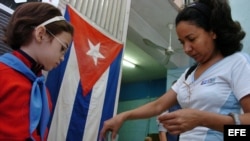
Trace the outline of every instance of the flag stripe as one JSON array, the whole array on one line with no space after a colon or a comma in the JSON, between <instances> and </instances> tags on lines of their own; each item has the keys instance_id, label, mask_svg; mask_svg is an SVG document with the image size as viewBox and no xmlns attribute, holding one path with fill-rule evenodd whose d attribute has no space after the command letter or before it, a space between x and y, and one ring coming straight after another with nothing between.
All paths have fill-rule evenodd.
<instances>
[{"instance_id":1,"label":"flag stripe","mask_svg":"<svg viewBox=\"0 0 250 141\"><path fill-rule=\"evenodd\" d=\"M82 139L83 133L86 128L85 127L86 122L86 118L88 114L89 110L89 106L91 97L91 94L89 94L85 96L82 95L82 90L83 90L80 83L79 83L77 91L76 98L73 104L72 115L70 120L69 127L67 135L66 140L69 141L73 139L75 140L73 141L81 141Z\"/></svg>"},{"instance_id":2,"label":"flag stripe","mask_svg":"<svg viewBox=\"0 0 250 141\"><path fill-rule=\"evenodd\" d=\"M92 95L89 108L89 112L87 116L87 121L85 126L86 130L85 129L83 141L92 140L97 140L98 134L99 133L98 131L100 124L100 118L102 114L103 104L105 97L105 93L107 85L107 81L109 70L110 69L107 69L94 86L92 90Z\"/></svg>"},{"instance_id":3,"label":"flag stripe","mask_svg":"<svg viewBox=\"0 0 250 141\"><path fill-rule=\"evenodd\" d=\"M101 121L105 121L105 119L108 119L112 117L114 113L115 104L116 98L119 94L119 90L117 93L118 81L119 83L120 66L122 57L122 50L115 60L111 65L110 74L108 80L108 84L106 94L109 96L106 96L103 107L105 107L102 112L103 114L101 118ZM102 127L102 126L103 125L99 126Z\"/></svg>"}]
</instances>

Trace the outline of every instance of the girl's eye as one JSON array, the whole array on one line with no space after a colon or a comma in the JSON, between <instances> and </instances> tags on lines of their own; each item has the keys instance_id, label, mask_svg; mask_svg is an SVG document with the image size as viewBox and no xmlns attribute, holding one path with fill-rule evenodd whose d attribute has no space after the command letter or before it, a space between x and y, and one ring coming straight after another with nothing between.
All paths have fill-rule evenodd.
<instances>
[{"instance_id":1,"label":"girl's eye","mask_svg":"<svg viewBox=\"0 0 250 141\"><path fill-rule=\"evenodd\" d=\"M65 53L66 52L68 48L64 46L61 46L61 52Z\"/></svg>"},{"instance_id":2,"label":"girl's eye","mask_svg":"<svg viewBox=\"0 0 250 141\"><path fill-rule=\"evenodd\" d=\"M64 46L61 46L61 50L62 52L66 49L65 48Z\"/></svg>"}]
</instances>

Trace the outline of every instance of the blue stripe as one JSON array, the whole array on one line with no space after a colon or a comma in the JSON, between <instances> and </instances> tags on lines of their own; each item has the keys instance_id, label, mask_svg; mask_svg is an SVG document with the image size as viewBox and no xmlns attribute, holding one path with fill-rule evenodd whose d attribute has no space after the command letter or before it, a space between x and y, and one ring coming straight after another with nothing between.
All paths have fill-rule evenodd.
<instances>
[{"instance_id":1,"label":"blue stripe","mask_svg":"<svg viewBox=\"0 0 250 141\"><path fill-rule=\"evenodd\" d=\"M83 135L84 137L84 132L88 114L91 97L91 91L85 96L83 96L83 92L82 90L81 83L79 83L75 100L73 107L72 113L70 121L67 135L66 140L67 141L82 141Z\"/></svg>"},{"instance_id":2,"label":"blue stripe","mask_svg":"<svg viewBox=\"0 0 250 141\"><path fill-rule=\"evenodd\" d=\"M68 21L70 21L70 16L68 11L68 7L67 6L64 14L65 19Z\"/></svg>"},{"instance_id":3,"label":"blue stripe","mask_svg":"<svg viewBox=\"0 0 250 141\"><path fill-rule=\"evenodd\" d=\"M114 110L116 97L117 97L116 93L117 91L119 79L120 70L122 55L123 50L122 49L117 57L112 63L110 67L108 82L107 86L105 99L104 102L101 120L99 128L99 133L103 125L103 122L108 119L112 117L113 117ZM99 134L98 137L99 139Z\"/></svg>"},{"instance_id":4,"label":"blue stripe","mask_svg":"<svg viewBox=\"0 0 250 141\"><path fill-rule=\"evenodd\" d=\"M219 113L224 115L228 115L230 113L240 113L241 111L241 107L239 102L235 96L233 92L231 92L228 97L224 104L220 109L220 112Z\"/></svg>"}]
</instances>

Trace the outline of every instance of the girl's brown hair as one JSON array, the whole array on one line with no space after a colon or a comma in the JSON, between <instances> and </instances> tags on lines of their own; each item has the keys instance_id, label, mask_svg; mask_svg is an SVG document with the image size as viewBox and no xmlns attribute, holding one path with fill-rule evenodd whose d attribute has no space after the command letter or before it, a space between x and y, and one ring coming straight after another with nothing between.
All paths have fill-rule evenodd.
<instances>
[{"instance_id":1,"label":"girl's brown hair","mask_svg":"<svg viewBox=\"0 0 250 141\"><path fill-rule=\"evenodd\" d=\"M60 16L62 15L59 9L50 4L46 3L36 2L28 2L17 7L12 16L5 30L4 39L3 39L5 43L9 45L13 50L15 50L19 49L21 45L23 45L27 44L31 41L32 35L34 28L35 27L48 20L56 16ZM56 35L59 34L64 31L70 33L73 37L73 34L74 30L72 25L66 21L62 20L63 21L59 21L53 22L45 26L50 32Z\"/></svg>"}]
</instances>

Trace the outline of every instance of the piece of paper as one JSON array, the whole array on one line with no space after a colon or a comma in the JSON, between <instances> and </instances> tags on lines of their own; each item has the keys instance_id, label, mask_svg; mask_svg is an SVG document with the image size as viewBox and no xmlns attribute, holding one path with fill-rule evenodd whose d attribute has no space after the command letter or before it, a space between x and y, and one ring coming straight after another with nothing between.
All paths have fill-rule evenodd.
<instances>
[{"instance_id":1,"label":"piece of paper","mask_svg":"<svg viewBox=\"0 0 250 141\"><path fill-rule=\"evenodd\" d=\"M111 137L112 132L108 131L110 132L107 132L106 138L105 141L118 141L118 139L119 135L117 133L115 140L112 140L112 135Z\"/></svg>"}]
</instances>

